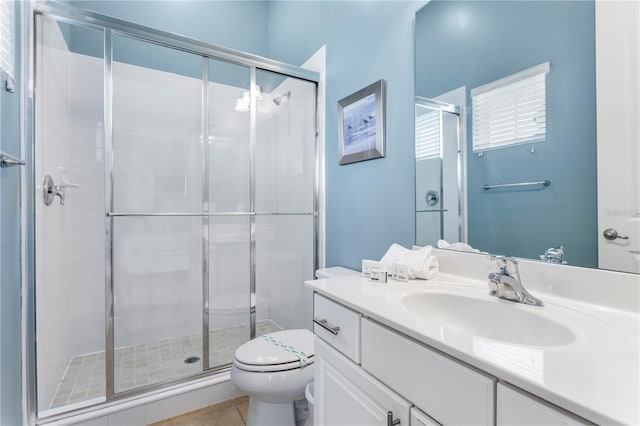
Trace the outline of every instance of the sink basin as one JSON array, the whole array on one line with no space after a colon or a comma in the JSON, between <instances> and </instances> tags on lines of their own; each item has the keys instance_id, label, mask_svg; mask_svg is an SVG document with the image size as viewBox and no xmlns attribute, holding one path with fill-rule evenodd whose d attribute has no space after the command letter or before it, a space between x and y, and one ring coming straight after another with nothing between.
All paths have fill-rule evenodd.
<instances>
[{"instance_id":1,"label":"sink basin","mask_svg":"<svg viewBox=\"0 0 640 426\"><path fill-rule=\"evenodd\" d=\"M436 292L428 292L408 295L402 299L402 303L410 313L419 317L468 334L515 344L535 346L561 346L569 344L575 340L575 336L572 331L560 323L536 313L537 308L502 301L493 298L485 299L470 297L452 293Z\"/></svg>"}]
</instances>

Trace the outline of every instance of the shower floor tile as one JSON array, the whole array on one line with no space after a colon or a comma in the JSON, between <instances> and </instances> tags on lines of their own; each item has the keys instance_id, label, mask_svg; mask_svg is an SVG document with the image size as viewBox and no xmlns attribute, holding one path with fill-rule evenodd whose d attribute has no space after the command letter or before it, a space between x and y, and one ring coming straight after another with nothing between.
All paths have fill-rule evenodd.
<instances>
[{"instance_id":1,"label":"shower floor tile","mask_svg":"<svg viewBox=\"0 0 640 426\"><path fill-rule=\"evenodd\" d=\"M202 354L202 338L200 333L139 344L115 349L114 357L115 387L117 393L139 387L172 380L198 373L202 370L202 362L199 358ZM99 352L76 356L72 358L53 398L50 408L55 408L105 396L105 352ZM210 331L210 368L228 365L232 360L235 349L248 340L249 332L249 324ZM256 336L281 330L276 324L269 320L264 320L256 322ZM198 357L197 362L185 363L187 357Z\"/></svg>"}]
</instances>

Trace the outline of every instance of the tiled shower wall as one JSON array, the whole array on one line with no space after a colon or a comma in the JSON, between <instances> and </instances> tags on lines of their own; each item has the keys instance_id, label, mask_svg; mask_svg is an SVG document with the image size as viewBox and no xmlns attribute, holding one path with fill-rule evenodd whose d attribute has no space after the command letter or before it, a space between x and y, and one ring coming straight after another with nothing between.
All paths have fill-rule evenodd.
<instances>
[{"instance_id":1,"label":"tiled shower wall","mask_svg":"<svg viewBox=\"0 0 640 426\"><path fill-rule=\"evenodd\" d=\"M38 405L45 408L51 399L70 357L77 353L101 350L104 346L104 158L102 119L102 64L99 59L72 54L68 49L57 24L46 22L40 33L42 44L38 57L39 73L36 83L37 108L36 145L36 276L38 379ZM41 180L48 173L59 186L63 177L81 188L67 188L64 207L56 198L50 206L45 206L42 196Z\"/></svg>"}]
</instances>

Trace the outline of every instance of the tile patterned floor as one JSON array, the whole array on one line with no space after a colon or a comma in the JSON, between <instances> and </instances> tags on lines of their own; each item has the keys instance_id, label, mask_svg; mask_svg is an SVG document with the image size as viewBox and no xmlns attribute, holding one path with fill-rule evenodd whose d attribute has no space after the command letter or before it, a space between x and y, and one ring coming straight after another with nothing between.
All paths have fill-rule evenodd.
<instances>
[{"instance_id":1,"label":"tile patterned floor","mask_svg":"<svg viewBox=\"0 0 640 426\"><path fill-rule=\"evenodd\" d=\"M172 380L199 372L202 368L202 362L198 361L190 364L185 363L186 357L202 355L202 344L201 333L179 337L119 348L114 351L116 393L138 387ZM50 408L55 408L95 398L103 397L105 393L105 352L79 355L71 359L64 376L58 387ZM210 331L210 367L221 366L230 363L235 349L247 340L249 333L249 324ZM264 320L256 322L256 335L258 336L280 330L276 324L269 320Z\"/></svg>"},{"instance_id":2,"label":"tile patterned floor","mask_svg":"<svg viewBox=\"0 0 640 426\"><path fill-rule=\"evenodd\" d=\"M248 397L244 396L210 406L152 424L152 426L245 426L248 409Z\"/></svg>"}]
</instances>

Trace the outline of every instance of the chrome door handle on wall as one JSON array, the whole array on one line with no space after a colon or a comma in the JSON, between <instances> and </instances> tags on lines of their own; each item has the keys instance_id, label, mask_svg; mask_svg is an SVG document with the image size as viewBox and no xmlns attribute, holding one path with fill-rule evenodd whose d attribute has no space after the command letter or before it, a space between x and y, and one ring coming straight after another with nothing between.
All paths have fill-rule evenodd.
<instances>
[{"instance_id":1,"label":"chrome door handle on wall","mask_svg":"<svg viewBox=\"0 0 640 426\"><path fill-rule=\"evenodd\" d=\"M21 165L26 165L26 161L20 160L10 155L0 151L0 167L4 168L9 167L11 167Z\"/></svg>"},{"instance_id":2,"label":"chrome door handle on wall","mask_svg":"<svg viewBox=\"0 0 640 426\"><path fill-rule=\"evenodd\" d=\"M65 198L65 188L80 188L80 185L70 182L68 177L69 173L63 166L58 167L60 179L60 184L56 186L51 175L46 175L43 180L43 196L45 205L47 206L51 205L55 196L60 197L60 204L64 206Z\"/></svg>"},{"instance_id":3,"label":"chrome door handle on wall","mask_svg":"<svg viewBox=\"0 0 640 426\"><path fill-rule=\"evenodd\" d=\"M327 319L319 319L315 318L314 317L313 322L331 333L335 335L339 335L340 327L338 326L332 326L328 323Z\"/></svg>"},{"instance_id":4,"label":"chrome door handle on wall","mask_svg":"<svg viewBox=\"0 0 640 426\"><path fill-rule=\"evenodd\" d=\"M626 240L630 238L627 236L620 236L616 230L612 228L607 228L609 229L604 230L603 235L605 239L610 240L621 239Z\"/></svg>"},{"instance_id":5,"label":"chrome door handle on wall","mask_svg":"<svg viewBox=\"0 0 640 426\"><path fill-rule=\"evenodd\" d=\"M400 424L401 423L400 419L393 419L393 415L392 411L388 411L387 414L387 426L396 426Z\"/></svg>"},{"instance_id":6,"label":"chrome door handle on wall","mask_svg":"<svg viewBox=\"0 0 640 426\"><path fill-rule=\"evenodd\" d=\"M55 184L52 177L50 175L46 175L43 180L42 189L43 187L43 197L45 205L48 206L53 203L54 196L58 196L60 199L60 204L64 206L64 199L65 195L64 190L57 186Z\"/></svg>"},{"instance_id":7,"label":"chrome door handle on wall","mask_svg":"<svg viewBox=\"0 0 640 426\"><path fill-rule=\"evenodd\" d=\"M429 190L425 195L425 200L428 206L434 206L438 203L440 198L438 192L433 190Z\"/></svg>"},{"instance_id":8,"label":"chrome door handle on wall","mask_svg":"<svg viewBox=\"0 0 640 426\"><path fill-rule=\"evenodd\" d=\"M48 206L52 204L55 196L58 196L60 199L60 204L64 206L65 196L65 188L79 188L80 185L69 182L65 178L65 172L64 168L59 168L61 169L62 183L59 185L55 185L53 179L50 175L46 175L43 180L42 189L43 187L43 197L45 205Z\"/></svg>"}]
</instances>

